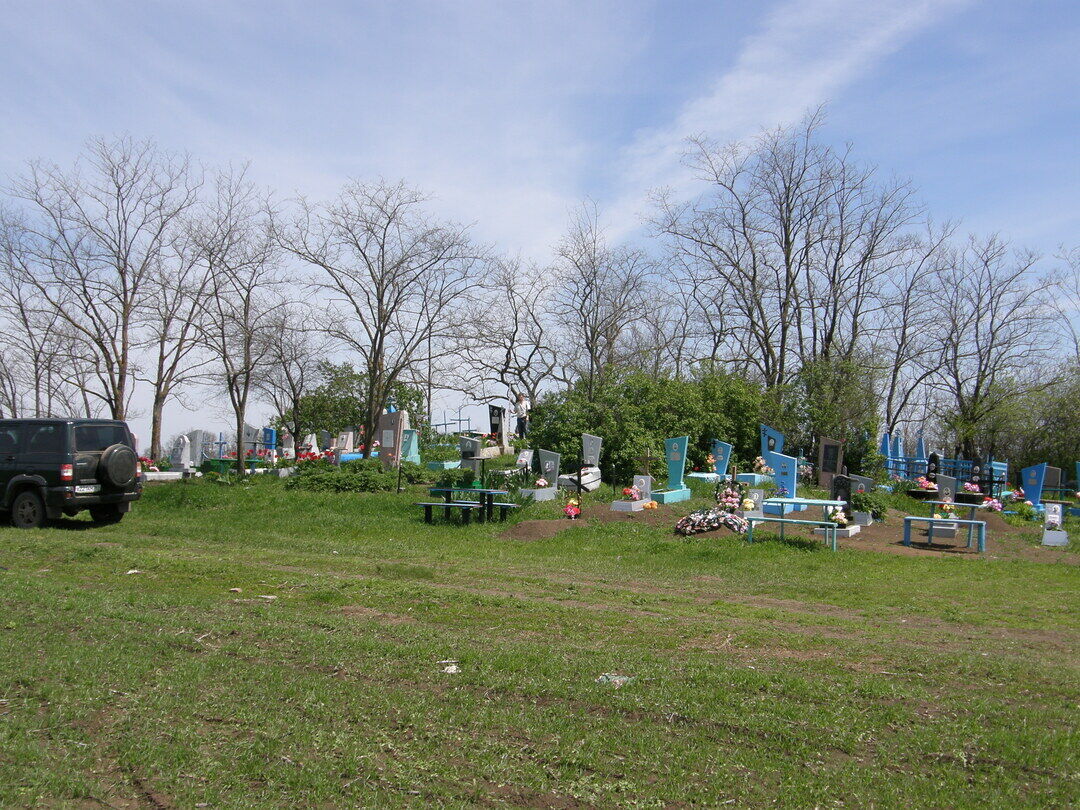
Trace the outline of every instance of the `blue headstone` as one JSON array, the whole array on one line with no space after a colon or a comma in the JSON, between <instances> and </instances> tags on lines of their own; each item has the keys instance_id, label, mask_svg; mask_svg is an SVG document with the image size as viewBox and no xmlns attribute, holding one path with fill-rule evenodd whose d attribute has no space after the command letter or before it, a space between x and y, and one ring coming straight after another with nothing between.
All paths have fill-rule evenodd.
<instances>
[{"instance_id":1,"label":"blue headstone","mask_svg":"<svg viewBox=\"0 0 1080 810\"><path fill-rule=\"evenodd\" d=\"M688 437L684 436L677 438L665 439L665 453L668 469L668 478L667 489L680 490L685 488L684 478Z\"/></svg>"},{"instance_id":2,"label":"blue headstone","mask_svg":"<svg viewBox=\"0 0 1080 810\"><path fill-rule=\"evenodd\" d=\"M1021 471L1021 486L1025 495L1025 499L1037 506L1041 503L1041 495L1048 465L1048 463L1044 462L1043 463L1026 468Z\"/></svg>"},{"instance_id":3,"label":"blue headstone","mask_svg":"<svg viewBox=\"0 0 1080 810\"><path fill-rule=\"evenodd\" d=\"M265 449L273 451L276 450L277 444L277 430L268 427L263 429L262 433L263 435L262 443Z\"/></svg>"},{"instance_id":4,"label":"blue headstone","mask_svg":"<svg viewBox=\"0 0 1080 810\"><path fill-rule=\"evenodd\" d=\"M772 452L765 457L768 464L774 471L774 479L778 489L783 489L786 494L781 497L797 498L797 481L798 459L781 453Z\"/></svg>"},{"instance_id":5,"label":"blue headstone","mask_svg":"<svg viewBox=\"0 0 1080 810\"><path fill-rule=\"evenodd\" d=\"M731 444L714 439L712 443L712 454L714 458L714 470L716 474L722 477L726 476L729 463L733 447Z\"/></svg>"},{"instance_id":6,"label":"blue headstone","mask_svg":"<svg viewBox=\"0 0 1080 810\"><path fill-rule=\"evenodd\" d=\"M761 424L760 427L760 436L761 456L767 459L767 453L771 452L782 453L784 445L785 438L783 434L771 427Z\"/></svg>"},{"instance_id":7,"label":"blue headstone","mask_svg":"<svg viewBox=\"0 0 1080 810\"><path fill-rule=\"evenodd\" d=\"M419 435L417 430L413 429L406 429L402 431L402 437L401 460L419 464L421 459L419 448Z\"/></svg>"}]
</instances>

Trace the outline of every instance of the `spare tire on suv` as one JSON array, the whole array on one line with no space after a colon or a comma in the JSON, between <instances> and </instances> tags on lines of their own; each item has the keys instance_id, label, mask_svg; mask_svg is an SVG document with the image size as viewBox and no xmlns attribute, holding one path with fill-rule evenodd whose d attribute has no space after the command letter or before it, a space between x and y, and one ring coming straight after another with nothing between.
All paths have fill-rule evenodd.
<instances>
[{"instance_id":1,"label":"spare tire on suv","mask_svg":"<svg viewBox=\"0 0 1080 810\"><path fill-rule=\"evenodd\" d=\"M127 488L135 479L137 468L137 456L131 448L124 444L117 443L110 446L102 452L97 469L97 478L103 486L119 489Z\"/></svg>"}]
</instances>

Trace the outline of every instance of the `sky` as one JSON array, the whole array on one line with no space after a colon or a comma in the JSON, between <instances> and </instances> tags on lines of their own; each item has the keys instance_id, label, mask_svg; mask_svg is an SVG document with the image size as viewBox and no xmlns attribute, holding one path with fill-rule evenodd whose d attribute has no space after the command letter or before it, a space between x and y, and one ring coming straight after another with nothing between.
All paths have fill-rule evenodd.
<instances>
[{"instance_id":1,"label":"sky","mask_svg":"<svg viewBox=\"0 0 1080 810\"><path fill-rule=\"evenodd\" d=\"M1070 0L833 0L545 2L226 2L25 2L6 0L1 18L0 175L9 178L35 157L69 165L90 136L153 137L163 148L187 151L207 165L250 161L252 174L282 197L328 198L347 179L400 178L428 192L439 215L473 225L474 236L512 254L544 259L567 225L568 215L586 197L596 202L613 237L640 235L649 190L664 186L688 197L701 189L680 162L687 137L704 134L721 141L744 139L827 104L825 138L878 165L883 174L910 178L936 220L960 220L963 230L1001 235L1051 256L1060 245L1080 245L1080 91L1080 3ZM166 432L228 425L224 409L208 404L188 411L178 404L166 411ZM146 416L131 419L137 434L148 436Z\"/></svg>"}]
</instances>

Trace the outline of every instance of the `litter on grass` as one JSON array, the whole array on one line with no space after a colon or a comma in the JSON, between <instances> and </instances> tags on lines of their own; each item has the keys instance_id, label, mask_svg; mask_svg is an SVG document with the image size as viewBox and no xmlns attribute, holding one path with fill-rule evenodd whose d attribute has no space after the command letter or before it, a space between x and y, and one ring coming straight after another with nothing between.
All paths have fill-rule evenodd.
<instances>
[{"instance_id":1,"label":"litter on grass","mask_svg":"<svg viewBox=\"0 0 1080 810\"><path fill-rule=\"evenodd\" d=\"M594 681L597 683L610 685L617 689L634 681L636 677L623 675L615 673L603 673Z\"/></svg>"},{"instance_id":2,"label":"litter on grass","mask_svg":"<svg viewBox=\"0 0 1080 810\"><path fill-rule=\"evenodd\" d=\"M441 672L448 674L455 674L460 672L459 661L450 659L448 660L438 661L437 663L441 668Z\"/></svg>"}]
</instances>

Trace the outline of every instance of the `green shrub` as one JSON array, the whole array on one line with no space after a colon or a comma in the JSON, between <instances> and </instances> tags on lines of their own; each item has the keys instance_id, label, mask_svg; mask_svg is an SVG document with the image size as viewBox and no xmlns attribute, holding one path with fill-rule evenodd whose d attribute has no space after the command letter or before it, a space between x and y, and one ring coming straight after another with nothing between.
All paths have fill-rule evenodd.
<instances>
[{"instance_id":1,"label":"green shrub","mask_svg":"<svg viewBox=\"0 0 1080 810\"><path fill-rule=\"evenodd\" d=\"M460 459L460 448L456 445L436 444L423 448L421 452L421 456L424 462L433 461L452 461Z\"/></svg>"},{"instance_id":2,"label":"green shrub","mask_svg":"<svg viewBox=\"0 0 1080 810\"><path fill-rule=\"evenodd\" d=\"M876 490L871 492L853 492L850 504L853 511L870 513L874 521L882 521L886 519L889 506L888 500L884 492Z\"/></svg>"},{"instance_id":3,"label":"green shrub","mask_svg":"<svg viewBox=\"0 0 1080 810\"><path fill-rule=\"evenodd\" d=\"M285 485L286 489L296 489L315 492L381 492L395 490L397 485L397 475L395 471L384 472L369 465L349 469L347 466L356 462L349 462L338 469L302 469L295 475L287 479Z\"/></svg>"},{"instance_id":4,"label":"green shrub","mask_svg":"<svg viewBox=\"0 0 1080 810\"><path fill-rule=\"evenodd\" d=\"M438 487L446 487L450 488L463 487L470 487L475 479L475 475L472 469L466 468L457 468L440 471L435 485Z\"/></svg>"},{"instance_id":5,"label":"green shrub","mask_svg":"<svg viewBox=\"0 0 1080 810\"><path fill-rule=\"evenodd\" d=\"M570 471L581 454L581 434L587 432L603 437L601 468L606 480L614 469L615 481L628 481L639 468L639 458L647 451L653 456L652 475L663 478L663 439L688 435L687 472L704 467L714 438L734 444L734 459L749 462L758 454L758 425L763 405L762 391L756 384L732 375L712 371L695 379L669 380L642 373L633 373L589 390L585 384L543 397L532 411L530 445L562 453L562 470Z\"/></svg>"}]
</instances>

